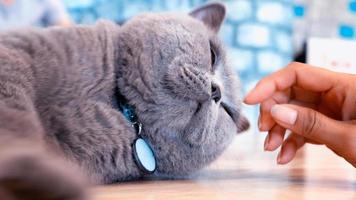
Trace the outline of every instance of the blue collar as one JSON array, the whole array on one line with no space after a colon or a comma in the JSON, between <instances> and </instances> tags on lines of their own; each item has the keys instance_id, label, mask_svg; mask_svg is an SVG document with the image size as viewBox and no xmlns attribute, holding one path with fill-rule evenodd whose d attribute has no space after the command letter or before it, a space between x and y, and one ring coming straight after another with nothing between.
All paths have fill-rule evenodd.
<instances>
[{"instance_id":1,"label":"blue collar","mask_svg":"<svg viewBox=\"0 0 356 200\"><path fill-rule=\"evenodd\" d=\"M144 172L144 173L151 174L156 170L157 166L156 158L152 149L148 142L143 138L141 134L142 130L142 125L138 120L138 118L135 112L135 108L131 105L129 104L127 100L123 95L118 92L117 93L116 97L117 97L118 108L125 117L131 124L135 129L136 130L136 134L137 136L132 145L133 153L133 155L135 162L140 170Z\"/></svg>"}]
</instances>

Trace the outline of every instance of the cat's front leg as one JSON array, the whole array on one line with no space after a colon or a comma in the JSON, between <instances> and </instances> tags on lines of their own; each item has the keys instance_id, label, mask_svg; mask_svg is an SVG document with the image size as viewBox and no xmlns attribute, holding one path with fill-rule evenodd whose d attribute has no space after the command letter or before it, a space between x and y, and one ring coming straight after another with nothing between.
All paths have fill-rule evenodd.
<instances>
[{"instance_id":1,"label":"cat's front leg","mask_svg":"<svg viewBox=\"0 0 356 200\"><path fill-rule=\"evenodd\" d=\"M26 199L84 199L84 193L83 184L78 173L74 173L74 168L72 167L49 147L44 140L42 130L34 112L13 108L9 106L0 106L0 185L0 199ZM0 102L0 105L4 105L4 102Z\"/></svg>"},{"instance_id":2,"label":"cat's front leg","mask_svg":"<svg viewBox=\"0 0 356 200\"><path fill-rule=\"evenodd\" d=\"M6 53L2 52L0 47L0 199L26 200L29 199L84 199L83 184L76 180L78 176L73 176L71 168L67 167L67 163L51 150L53 149L45 143L45 135L34 104L35 94L31 81L35 78L31 76L31 69L16 58L10 56Z\"/></svg>"},{"instance_id":3,"label":"cat's front leg","mask_svg":"<svg viewBox=\"0 0 356 200\"><path fill-rule=\"evenodd\" d=\"M32 139L25 140L16 138L11 137L2 137L0 140L0 199L27 200L36 200L40 199L45 200L59 199L72 200L86 200L85 185L79 171L73 166L54 153L50 153L40 142Z\"/></svg>"}]
</instances>

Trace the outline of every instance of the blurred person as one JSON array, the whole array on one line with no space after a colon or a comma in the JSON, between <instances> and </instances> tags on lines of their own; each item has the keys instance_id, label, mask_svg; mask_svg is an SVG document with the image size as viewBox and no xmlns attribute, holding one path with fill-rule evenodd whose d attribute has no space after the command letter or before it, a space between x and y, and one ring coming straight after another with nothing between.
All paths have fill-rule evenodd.
<instances>
[{"instance_id":1,"label":"blurred person","mask_svg":"<svg viewBox=\"0 0 356 200\"><path fill-rule=\"evenodd\" d=\"M65 26L71 24L70 18L65 9L65 8L60 0L4 0L0 0L0 31L10 29L22 27L35 26L43 26L60 25Z\"/></svg>"},{"instance_id":2,"label":"blurred person","mask_svg":"<svg viewBox=\"0 0 356 200\"><path fill-rule=\"evenodd\" d=\"M319 144L323 144L350 163L356 167L356 80L356 75L333 72L323 69L300 63L293 63L285 68L261 80L256 86L246 97L244 101L248 104L260 104L260 115L258 128L262 131L268 131L264 146L266 151L273 151L282 146L277 159L277 164L285 164L291 161L295 157L297 150L301 148L306 143ZM288 137L284 138L287 129L293 131Z\"/></svg>"}]
</instances>

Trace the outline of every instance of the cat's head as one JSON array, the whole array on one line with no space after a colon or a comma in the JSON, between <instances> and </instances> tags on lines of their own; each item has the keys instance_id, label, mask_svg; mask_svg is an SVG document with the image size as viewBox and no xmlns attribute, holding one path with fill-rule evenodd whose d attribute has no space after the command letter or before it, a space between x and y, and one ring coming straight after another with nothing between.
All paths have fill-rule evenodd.
<instances>
[{"instance_id":1,"label":"cat's head","mask_svg":"<svg viewBox=\"0 0 356 200\"><path fill-rule=\"evenodd\" d=\"M225 53L217 35L225 16L225 7L219 4L209 4L193 11L188 15L169 13L139 15L123 25L120 35L120 46L118 64L118 86L120 91L136 109L139 120L143 125L143 135L152 146L156 156L158 166L157 175L175 177L188 174L205 166L221 154L237 133L246 130L249 124L240 112L240 88L236 75L225 62Z\"/></svg>"}]
</instances>

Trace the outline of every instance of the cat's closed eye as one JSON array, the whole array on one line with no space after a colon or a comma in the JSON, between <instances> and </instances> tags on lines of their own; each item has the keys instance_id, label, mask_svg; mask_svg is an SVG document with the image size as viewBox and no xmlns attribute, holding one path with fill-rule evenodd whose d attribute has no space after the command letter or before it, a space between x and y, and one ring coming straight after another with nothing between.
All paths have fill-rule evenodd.
<instances>
[{"instance_id":1,"label":"cat's closed eye","mask_svg":"<svg viewBox=\"0 0 356 200\"><path fill-rule=\"evenodd\" d=\"M214 71L215 71L215 68L217 60L217 56L213 47L213 46L210 45L211 62L211 70Z\"/></svg>"}]
</instances>

